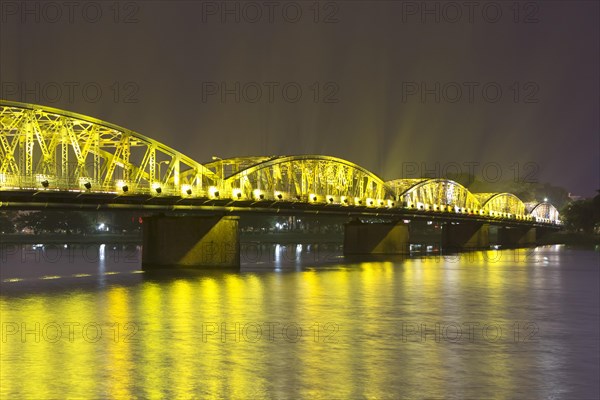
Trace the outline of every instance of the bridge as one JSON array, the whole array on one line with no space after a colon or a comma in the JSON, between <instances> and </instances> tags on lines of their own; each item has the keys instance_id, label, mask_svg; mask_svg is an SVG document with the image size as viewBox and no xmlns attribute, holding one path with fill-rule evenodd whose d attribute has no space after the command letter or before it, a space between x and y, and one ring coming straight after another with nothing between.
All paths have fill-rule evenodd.
<instances>
[{"instance_id":1,"label":"bridge","mask_svg":"<svg viewBox=\"0 0 600 400\"><path fill-rule=\"evenodd\" d=\"M144 255L148 265L171 263L186 265L198 264L197 257L208 257L198 244L233 243L231 247L209 257L205 263L235 263L236 245L239 260L236 216L245 213L276 213L293 215L307 213L347 215L355 221L346 225L345 251L350 254L405 253L409 237L406 220L438 220L445 224L444 246L449 247L486 247L489 225L499 225L506 245L526 245L535 241L536 234L561 227L558 210L551 203L525 203L512 193L472 193L462 185L449 179L398 179L386 182L372 172L349 161L325 155L268 156L221 159L214 157L211 162L203 164L149 137L98 119L49 107L1 100L0 105L0 209L46 209L55 208L88 210L111 209L136 209L190 214L186 217L168 217L160 215L149 218L144 228L144 242L162 247L167 244L178 248L176 256L163 257L145 245ZM376 224L359 223L360 217L388 218L391 222Z\"/></svg>"}]
</instances>

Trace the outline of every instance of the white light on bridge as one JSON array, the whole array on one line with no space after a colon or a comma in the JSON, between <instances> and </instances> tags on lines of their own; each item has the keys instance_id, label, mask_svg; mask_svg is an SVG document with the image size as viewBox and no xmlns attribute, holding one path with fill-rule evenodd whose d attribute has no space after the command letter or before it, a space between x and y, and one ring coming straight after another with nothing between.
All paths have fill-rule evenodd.
<instances>
[{"instance_id":1,"label":"white light on bridge","mask_svg":"<svg viewBox=\"0 0 600 400\"><path fill-rule=\"evenodd\" d=\"M263 200L265 197L264 193L259 189L255 189L253 192L253 196L255 200Z\"/></svg>"},{"instance_id":2,"label":"white light on bridge","mask_svg":"<svg viewBox=\"0 0 600 400\"><path fill-rule=\"evenodd\" d=\"M127 192L129 189L128 185L122 180L118 180L116 183L117 188L123 191L123 192Z\"/></svg>"},{"instance_id":3,"label":"white light on bridge","mask_svg":"<svg viewBox=\"0 0 600 400\"><path fill-rule=\"evenodd\" d=\"M278 191L275 191L274 193L275 199L279 200L283 200L284 197L282 192Z\"/></svg>"},{"instance_id":4,"label":"white light on bridge","mask_svg":"<svg viewBox=\"0 0 600 400\"><path fill-rule=\"evenodd\" d=\"M182 185L181 188L182 194L192 195L192 189L190 185Z\"/></svg>"},{"instance_id":5,"label":"white light on bridge","mask_svg":"<svg viewBox=\"0 0 600 400\"><path fill-rule=\"evenodd\" d=\"M80 177L79 180L79 185L83 188L87 190L89 190L92 188L92 184L89 179L90 178Z\"/></svg>"},{"instance_id":6,"label":"white light on bridge","mask_svg":"<svg viewBox=\"0 0 600 400\"><path fill-rule=\"evenodd\" d=\"M208 191L209 193L209 197L212 198L218 198L220 194L218 188L214 186L210 186Z\"/></svg>"},{"instance_id":7,"label":"white light on bridge","mask_svg":"<svg viewBox=\"0 0 600 400\"><path fill-rule=\"evenodd\" d=\"M242 197L242 190L238 188L236 188L232 190L232 197L234 200L241 199Z\"/></svg>"}]
</instances>

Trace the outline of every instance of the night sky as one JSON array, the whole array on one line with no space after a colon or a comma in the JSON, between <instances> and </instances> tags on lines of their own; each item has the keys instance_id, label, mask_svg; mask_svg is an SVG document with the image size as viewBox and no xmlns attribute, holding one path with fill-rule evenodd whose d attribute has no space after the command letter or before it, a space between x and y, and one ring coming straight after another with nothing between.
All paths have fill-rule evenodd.
<instances>
[{"instance_id":1,"label":"night sky","mask_svg":"<svg viewBox=\"0 0 600 400\"><path fill-rule=\"evenodd\" d=\"M52 9L46 2L16 2L1 2L0 97L56 107L100 118L153 137L203 163L215 156L323 154L349 159L386 179L415 177L426 170L455 172L458 164L465 173L471 164L477 179L496 179L498 166L504 179L523 178L564 187L575 195L592 196L599 187L599 3L595 1L475 2L472 9L462 3L370 1L321 2L316 12L313 1L270 3L167 1L129 2L81 2L71 10L58 1Z\"/></svg>"}]
</instances>

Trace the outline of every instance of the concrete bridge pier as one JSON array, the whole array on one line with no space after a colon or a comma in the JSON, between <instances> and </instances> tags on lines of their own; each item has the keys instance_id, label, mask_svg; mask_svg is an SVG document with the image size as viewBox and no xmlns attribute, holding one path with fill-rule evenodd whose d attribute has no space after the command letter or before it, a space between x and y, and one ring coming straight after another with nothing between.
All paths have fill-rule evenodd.
<instances>
[{"instance_id":1,"label":"concrete bridge pier","mask_svg":"<svg viewBox=\"0 0 600 400\"><path fill-rule=\"evenodd\" d=\"M359 221L353 221L345 224L344 239L344 255L358 255L409 254L409 230L408 225L402 222L382 223L362 223Z\"/></svg>"},{"instance_id":2,"label":"concrete bridge pier","mask_svg":"<svg viewBox=\"0 0 600 400\"><path fill-rule=\"evenodd\" d=\"M488 248L490 244L489 237L489 224L478 222L462 222L458 223L447 223L443 225L442 232L442 249L454 251L474 249Z\"/></svg>"},{"instance_id":3,"label":"concrete bridge pier","mask_svg":"<svg viewBox=\"0 0 600 400\"><path fill-rule=\"evenodd\" d=\"M536 228L530 227L503 227L498 229L498 244L504 248L517 247L528 247L536 244L537 234Z\"/></svg>"},{"instance_id":4,"label":"concrete bridge pier","mask_svg":"<svg viewBox=\"0 0 600 400\"><path fill-rule=\"evenodd\" d=\"M150 269L176 267L206 269L240 269L240 252L238 222L239 217L201 216L153 216L143 219L143 236L142 269Z\"/></svg>"}]
</instances>

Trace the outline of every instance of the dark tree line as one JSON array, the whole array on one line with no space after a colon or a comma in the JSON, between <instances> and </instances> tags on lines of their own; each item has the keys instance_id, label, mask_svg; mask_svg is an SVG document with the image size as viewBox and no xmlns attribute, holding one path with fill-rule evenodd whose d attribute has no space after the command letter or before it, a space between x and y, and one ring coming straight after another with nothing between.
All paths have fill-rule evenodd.
<instances>
[{"instance_id":1,"label":"dark tree line","mask_svg":"<svg viewBox=\"0 0 600 400\"><path fill-rule=\"evenodd\" d=\"M19 231L26 229L32 230L35 234L44 233L50 233L85 234L93 231L93 223L89 215L79 212L55 211L36 211L34 212L18 214L14 220L15 227Z\"/></svg>"},{"instance_id":2,"label":"dark tree line","mask_svg":"<svg viewBox=\"0 0 600 400\"><path fill-rule=\"evenodd\" d=\"M16 232L16 229L13 221L8 215L6 212L0 212L0 234L4 233L5 234L13 233Z\"/></svg>"},{"instance_id":3,"label":"dark tree line","mask_svg":"<svg viewBox=\"0 0 600 400\"><path fill-rule=\"evenodd\" d=\"M600 194L591 199L585 199L572 202L566 205L561 211L561 217L564 222L566 228L573 231L582 231L588 233L594 232L595 227L597 230L600 223Z\"/></svg>"},{"instance_id":4,"label":"dark tree line","mask_svg":"<svg viewBox=\"0 0 600 400\"><path fill-rule=\"evenodd\" d=\"M97 227L100 221L105 225L110 227L110 233L118 233L139 231L141 229L142 217L139 213L126 212L112 213L102 213L71 211L43 210L45 211L18 212L10 211L0 212L0 233L8 234L26 231L30 231L35 234L48 233L79 234L90 234L98 231Z\"/></svg>"}]
</instances>

